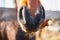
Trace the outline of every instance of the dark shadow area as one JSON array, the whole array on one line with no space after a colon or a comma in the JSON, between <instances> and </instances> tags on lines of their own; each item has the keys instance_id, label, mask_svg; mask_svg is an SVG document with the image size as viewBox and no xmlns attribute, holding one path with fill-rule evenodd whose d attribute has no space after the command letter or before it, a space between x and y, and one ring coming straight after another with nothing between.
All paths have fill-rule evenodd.
<instances>
[{"instance_id":1,"label":"dark shadow area","mask_svg":"<svg viewBox=\"0 0 60 40\"><path fill-rule=\"evenodd\" d=\"M27 34L23 32L19 26L16 36L16 40L29 40L29 36L24 35Z\"/></svg>"},{"instance_id":2,"label":"dark shadow area","mask_svg":"<svg viewBox=\"0 0 60 40\"><path fill-rule=\"evenodd\" d=\"M2 36L0 31L0 40L2 40Z\"/></svg>"},{"instance_id":3,"label":"dark shadow area","mask_svg":"<svg viewBox=\"0 0 60 40\"><path fill-rule=\"evenodd\" d=\"M19 26L16 36L16 40L35 40L35 35L34 34L30 36L32 36L32 38L30 38L28 33L23 32Z\"/></svg>"}]
</instances>

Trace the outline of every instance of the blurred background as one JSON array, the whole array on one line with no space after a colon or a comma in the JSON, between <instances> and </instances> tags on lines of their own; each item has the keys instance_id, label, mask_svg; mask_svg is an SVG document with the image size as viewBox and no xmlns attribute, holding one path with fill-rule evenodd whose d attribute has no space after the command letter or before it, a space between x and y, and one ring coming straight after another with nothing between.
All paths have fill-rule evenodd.
<instances>
[{"instance_id":1,"label":"blurred background","mask_svg":"<svg viewBox=\"0 0 60 40\"><path fill-rule=\"evenodd\" d=\"M51 19L52 18L52 20L50 20L48 24L50 24L47 27L43 29L42 33L41 33L42 34L42 38L43 40L60 40L60 0L40 0L45 9L45 10L46 19ZM12 33L16 31L13 31L11 32L11 30L13 28L13 30L16 30L14 29L15 26L13 25L15 24L18 25L18 23L16 23L14 20L16 20L17 19L17 14L16 14L16 6L15 6L15 0L0 0L0 32L1 32L1 30L3 30L5 28L5 25L6 27L12 27L10 28L10 31L8 30L8 36L11 35L12 38L12 35L15 35L15 33ZM22 34L23 32L20 32L21 35L24 35ZM57 19L55 23L55 19ZM9 22L7 20L11 20ZM3 22L1 22L2 20ZM51 24L53 24L52 26ZM11 35L11 33L13 34ZM8 26L11 25L11 26ZM8 25L8 24L10 24ZM19 1L19 0L18 1ZM58 20L59 20L59 21ZM7 22L6 21L7 21ZM14 21L14 22L13 22ZM20 30L19 30L20 31ZM2 32L3 33L3 32ZM9 33L10 32L10 33ZM1 35L1 34L0 35ZM19 35L19 34L18 34ZM15 36L14 36L15 37ZM22 37L23 38L23 37ZM5 39L4 40L5 40ZM11 39L10 39L11 40ZM13 39L12 40L13 40Z\"/></svg>"},{"instance_id":2,"label":"blurred background","mask_svg":"<svg viewBox=\"0 0 60 40\"><path fill-rule=\"evenodd\" d=\"M44 6L46 13L46 18L55 18L55 19L60 19L60 0L40 0L43 6ZM11 16L15 16L16 15L16 9L15 9L15 0L0 0L0 19L11 15ZM11 14L8 13L11 13ZM4 14L4 13L6 13ZM12 15L11 14L12 14ZM2 15L2 16L1 15Z\"/></svg>"}]
</instances>

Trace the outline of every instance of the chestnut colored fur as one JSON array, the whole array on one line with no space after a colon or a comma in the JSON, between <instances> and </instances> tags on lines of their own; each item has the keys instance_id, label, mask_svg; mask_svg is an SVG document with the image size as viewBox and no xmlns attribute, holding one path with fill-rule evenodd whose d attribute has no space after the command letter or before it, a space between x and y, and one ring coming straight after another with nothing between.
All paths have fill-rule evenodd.
<instances>
[{"instance_id":1,"label":"chestnut colored fur","mask_svg":"<svg viewBox=\"0 0 60 40\"><path fill-rule=\"evenodd\" d=\"M17 21L10 21L10 22L7 21L7 22L0 22L0 40L18 40L18 38L20 38L19 40L21 39L21 40L29 40L29 38L28 38L29 36L25 36L27 33L24 33L23 31L22 32ZM40 36L41 35L41 32L42 30L40 30L40 29L43 29L46 25L49 25L47 24L48 23L48 20L46 20L41 24L41 28L40 27L38 31L31 34L35 34L35 36L36 38L31 38L35 40L39 39L40 40L42 38ZM18 35L23 34L21 37ZM18 30L20 30L21 31L21 33L19 33L19 31ZM26 39L24 39L26 37ZM17 37L19 37L17 38ZM25 34L25 35L24 35ZM17 35L17 36L16 36ZM23 35L24 35L24 36ZM32 35L33 36L33 35ZM23 36L23 37L22 36ZM21 37L22 37L22 38Z\"/></svg>"}]
</instances>

